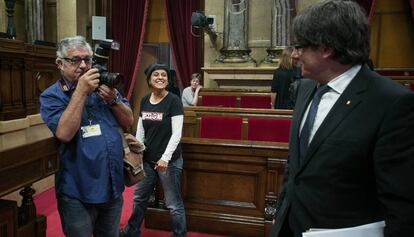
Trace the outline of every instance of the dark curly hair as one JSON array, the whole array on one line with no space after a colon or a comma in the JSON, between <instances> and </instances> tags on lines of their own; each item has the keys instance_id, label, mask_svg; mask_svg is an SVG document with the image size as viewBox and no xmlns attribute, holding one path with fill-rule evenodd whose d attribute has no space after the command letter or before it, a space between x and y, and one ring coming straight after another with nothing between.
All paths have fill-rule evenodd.
<instances>
[{"instance_id":1,"label":"dark curly hair","mask_svg":"<svg viewBox=\"0 0 414 237\"><path fill-rule=\"evenodd\" d=\"M293 36L298 44L309 45L312 47L325 46L333 49L334 53L333 57L342 64L347 65L361 64L367 61L369 57L370 47L370 33L368 20L363 9L355 2L344 0L327 0L311 6L296 16L293 22Z\"/></svg>"}]
</instances>

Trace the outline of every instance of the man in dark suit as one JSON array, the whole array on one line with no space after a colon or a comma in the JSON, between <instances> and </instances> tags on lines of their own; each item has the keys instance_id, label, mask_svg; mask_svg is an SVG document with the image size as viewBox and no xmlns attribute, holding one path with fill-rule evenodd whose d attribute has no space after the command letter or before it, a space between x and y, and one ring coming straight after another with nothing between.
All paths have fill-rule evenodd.
<instances>
[{"instance_id":1,"label":"man in dark suit","mask_svg":"<svg viewBox=\"0 0 414 237\"><path fill-rule=\"evenodd\" d=\"M302 80L294 112L290 138L290 153L284 181L279 197L271 236L302 236L302 232L312 228L338 228L351 227L385 220L384 236L388 237L395 236L402 237L414 235L414 94L399 84L372 71L364 64L369 56L369 28L367 18L359 6L355 2L333 0L318 3L305 10L293 20L293 34L296 42L292 57L300 63L303 77L308 79Z\"/></svg>"}]
</instances>

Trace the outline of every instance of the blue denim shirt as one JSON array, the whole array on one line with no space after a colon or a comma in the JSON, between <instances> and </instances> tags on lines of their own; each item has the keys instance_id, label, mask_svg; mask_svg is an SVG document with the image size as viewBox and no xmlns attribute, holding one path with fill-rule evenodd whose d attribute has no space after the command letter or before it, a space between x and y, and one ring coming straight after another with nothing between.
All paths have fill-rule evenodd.
<instances>
[{"instance_id":1,"label":"blue denim shirt","mask_svg":"<svg viewBox=\"0 0 414 237\"><path fill-rule=\"evenodd\" d=\"M59 142L59 153L60 159L59 170L56 174L55 179L55 183L57 196L63 194L86 203L103 203L108 201L121 195L124 189L123 172L123 147L118 122L110 110L110 107L95 93L91 93L86 100L81 121L81 126L94 125L99 124L102 135L84 138L80 128L72 140L68 143ZM61 89L60 82L58 81L43 92L40 97L40 111L43 119L53 134L55 134L59 119L69 103L71 92L66 92ZM123 98L123 103L129 104L127 100Z\"/></svg>"}]
</instances>

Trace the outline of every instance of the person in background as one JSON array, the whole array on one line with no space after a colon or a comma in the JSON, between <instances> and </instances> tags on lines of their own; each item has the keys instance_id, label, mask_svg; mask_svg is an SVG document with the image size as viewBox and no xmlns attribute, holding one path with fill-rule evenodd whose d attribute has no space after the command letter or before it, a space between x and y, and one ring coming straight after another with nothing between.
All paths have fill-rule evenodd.
<instances>
[{"instance_id":1,"label":"person in background","mask_svg":"<svg viewBox=\"0 0 414 237\"><path fill-rule=\"evenodd\" d=\"M104 84L100 85L100 75L97 69L91 68L93 60L91 47L86 41L84 37L76 36L62 39L58 46L56 63L61 73L61 79L46 89L40 96L40 112L43 119L58 141L59 149L59 169L55 176L55 184L58 207L64 234L69 237L110 237L117 236L123 202L122 195L124 188L123 163L124 153L121 134L118 130L122 127L127 128L133 124L133 115L128 102L115 88L111 88Z\"/></svg>"},{"instance_id":2,"label":"person in background","mask_svg":"<svg viewBox=\"0 0 414 237\"><path fill-rule=\"evenodd\" d=\"M294 106L294 101L293 103L292 98L290 90L292 90L291 85L294 80L294 66L293 61L291 57L292 49L291 47L286 47L283 51L279 64L278 68L274 71L271 86L271 98L272 108L277 109L292 109Z\"/></svg>"},{"instance_id":3,"label":"person in background","mask_svg":"<svg viewBox=\"0 0 414 237\"><path fill-rule=\"evenodd\" d=\"M182 133L183 121L183 106L178 96L166 90L168 82L169 72L169 68L164 64L151 64L145 71L151 92L142 98L141 103L136 136L139 141L144 144L146 148L144 154L144 169L146 174L145 178L136 185L136 189L134 193L134 201L132 214L125 228L120 230L120 237L124 236L133 237L140 236L140 228L144 218L149 199L153 191L158 180L161 182L164 194L166 206L170 211L172 236L180 237L186 235L186 221L184 205L181 196L181 178L183 166L183 161L180 141Z\"/></svg>"},{"instance_id":4,"label":"person in background","mask_svg":"<svg viewBox=\"0 0 414 237\"><path fill-rule=\"evenodd\" d=\"M331 229L353 227L378 222L385 221L384 237L408 237L414 235L414 157L414 94L400 84L373 71L366 65L370 49L370 34L368 20L361 7L355 1L330 0L316 3L298 14L293 21L293 36L296 42L291 56L300 63L303 77L301 81L293 114L289 145L289 158L277 204L274 224L270 236L288 237L293 236L298 237L311 228Z\"/></svg>"},{"instance_id":5,"label":"person in background","mask_svg":"<svg viewBox=\"0 0 414 237\"><path fill-rule=\"evenodd\" d=\"M184 107L189 106L196 106L198 102L198 96L199 92L202 87L200 84L201 76L201 74L199 73L193 73L192 76L190 83L191 85L183 90L182 97L182 102Z\"/></svg>"},{"instance_id":6,"label":"person in background","mask_svg":"<svg viewBox=\"0 0 414 237\"><path fill-rule=\"evenodd\" d=\"M298 92L302 76L300 66L296 61L296 60L291 59L293 60L293 82L290 84L289 89L289 94L291 103L293 107L292 107L293 109L296 103L297 93Z\"/></svg>"}]
</instances>

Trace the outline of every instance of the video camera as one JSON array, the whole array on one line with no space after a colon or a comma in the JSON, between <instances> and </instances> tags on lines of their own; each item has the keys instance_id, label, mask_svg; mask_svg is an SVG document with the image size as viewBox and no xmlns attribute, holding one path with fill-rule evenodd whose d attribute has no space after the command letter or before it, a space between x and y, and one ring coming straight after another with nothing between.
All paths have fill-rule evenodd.
<instances>
[{"instance_id":1,"label":"video camera","mask_svg":"<svg viewBox=\"0 0 414 237\"><path fill-rule=\"evenodd\" d=\"M195 11L197 12L192 12L191 21L191 34L196 37L201 37L201 35L197 35L193 33L193 28L200 28L204 30L209 36L211 41L215 46L217 38L217 33L214 26L215 22L215 17L209 16L205 16L203 12L201 11Z\"/></svg>"},{"instance_id":2,"label":"video camera","mask_svg":"<svg viewBox=\"0 0 414 237\"><path fill-rule=\"evenodd\" d=\"M192 12L191 21L191 25L194 26L205 28L209 27L210 25L214 24L214 19L213 17L205 16L203 12L199 11L195 11L197 12Z\"/></svg>"},{"instance_id":3,"label":"video camera","mask_svg":"<svg viewBox=\"0 0 414 237\"><path fill-rule=\"evenodd\" d=\"M109 58L109 54L111 49L115 50L119 50L120 46L119 42L111 40L101 40L96 48L94 54L94 63L93 68L97 68L99 71L100 76L99 81L100 79L99 85L105 84L106 85L111 88L113 88L117 86L120 82L123 76L119 73L109 72L106 66L107 63Z\"/></svg>"}]
</instances>

